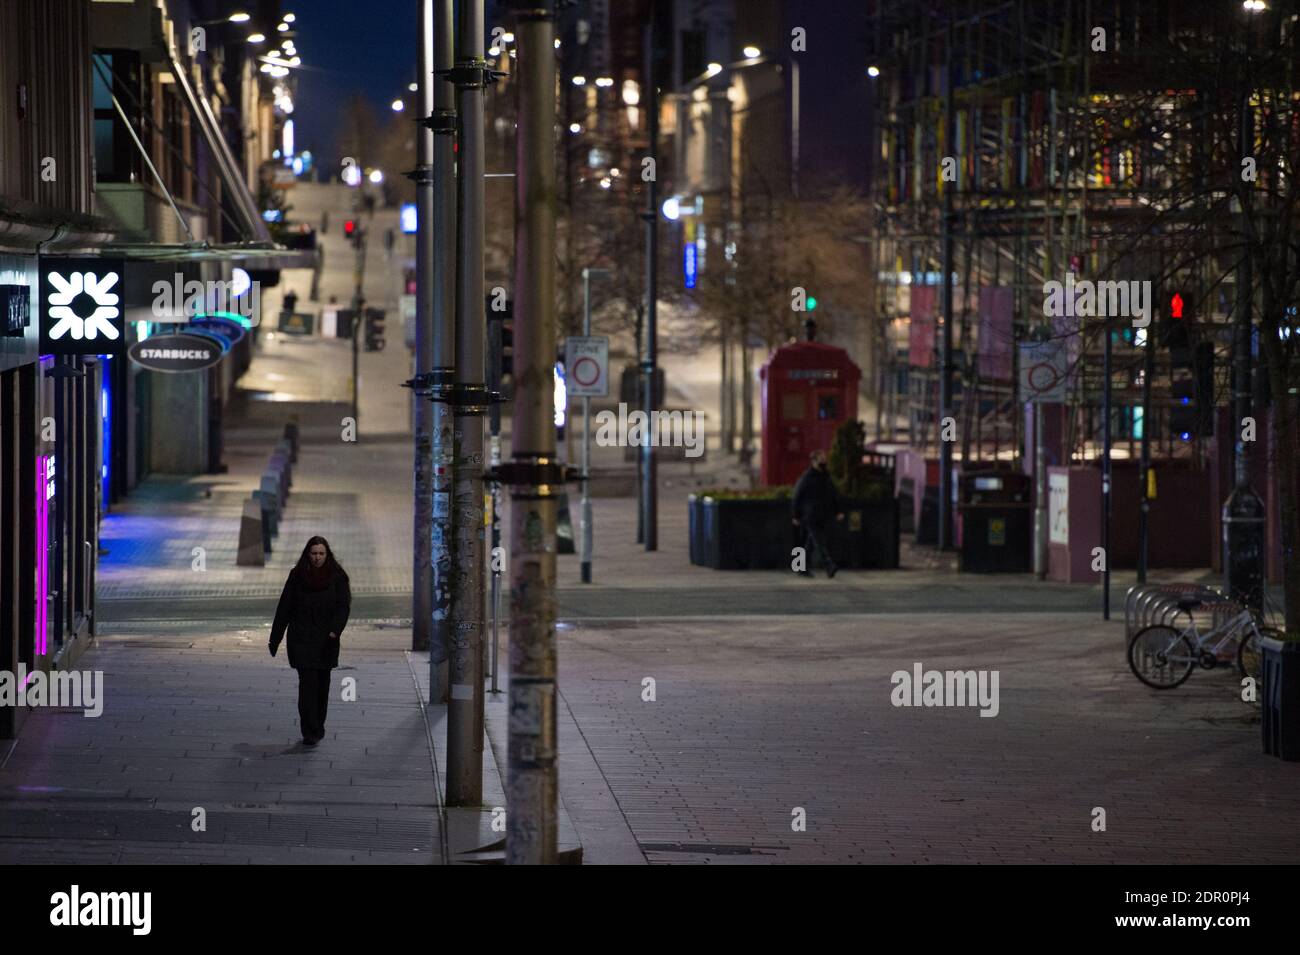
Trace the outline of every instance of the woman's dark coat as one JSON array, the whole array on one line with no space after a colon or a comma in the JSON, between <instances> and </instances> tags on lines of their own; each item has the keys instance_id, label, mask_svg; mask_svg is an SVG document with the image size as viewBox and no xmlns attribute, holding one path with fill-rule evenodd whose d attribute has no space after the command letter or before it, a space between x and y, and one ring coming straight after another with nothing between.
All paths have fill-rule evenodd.
<instances>
[{"instance_id":1,"label":"woman's dark coat","mask_svg":"<svg viewBox=\"0 0 1300 955\"><path fill-rule=\"evenodd\" d=\"M332 669L338 666L340 640L350 612L350 589L347 575L336 570L325 589L314 591L307 587L296 566L290 573L278 604L270 637L270 648L274 656L287 627L289 665L296 669ZM334 640L328 636L331 632L337 636Z\"/></svg>"}]
</instances>

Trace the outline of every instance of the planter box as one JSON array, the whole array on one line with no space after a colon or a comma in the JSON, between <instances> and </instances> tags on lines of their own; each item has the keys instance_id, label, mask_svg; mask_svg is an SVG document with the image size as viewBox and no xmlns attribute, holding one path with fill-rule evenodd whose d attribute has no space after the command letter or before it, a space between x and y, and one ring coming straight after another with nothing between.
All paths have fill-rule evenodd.
<instances>
[{"instance_id":1,"label":"planter box","mask_svg":"<svg viewBox=\"0 0 1300 955\"><path fill-rule=\"evenodd\" d=\"M789 568L794 540L789 500L716 499L691 495L689 501L690 556L692 564L720 569L768 569Z\"/></svg>"},{"instance_id":2,"label":"planter box","mask_svg":"<svg viewBox=\"0 0 1300 955\"><path fill-rule=\"evenodd\" d=\"M691 564L719 569L790 569L792 548L803 545L803 532L793 525L790 499L718 499L691 495L688 502L689 551ZM831 523L828 546L841 569L890 569L899 567L899 511L897 498L880 502L844 501L845 521Z\"/></svg>"},{"instance_id":3,"label":"planter box","mask_svg":"<svg viewBox=\"0 0 1300 955\"><path fill-rule=\"evenodd\" d=\"M1263 749L1265 753L1290 761L1300 761L1300 643L1283 641L1266 637L1262 639L1263 673L1261 696Z\"/></svg>"}]
</instances>

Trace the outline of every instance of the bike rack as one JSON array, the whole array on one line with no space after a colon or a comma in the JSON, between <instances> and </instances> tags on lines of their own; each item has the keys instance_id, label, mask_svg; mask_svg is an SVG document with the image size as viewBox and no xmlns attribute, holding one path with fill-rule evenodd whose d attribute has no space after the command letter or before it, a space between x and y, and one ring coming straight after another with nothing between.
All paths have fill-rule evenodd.
<instances>
[{"instance_id":1,"label":"bike rack","mask_svg":"<svg viewBox=\"0 0 1300 955\"><path fill-rule=\"evenodd\" d=\"M1193 612L1181 610L1177 605L1180 600L1194 599L1200 601L1213 616L1216 624L1224 611L1236 612L1234 604L1218 591L1198 584L1177 583L1169 584L1132 586L1127 592L1125 602L1125 638L1126 644L1133 634L1145 627L1154 624L1168 624L1180 614Z\"/></svg>"}]
</instances>

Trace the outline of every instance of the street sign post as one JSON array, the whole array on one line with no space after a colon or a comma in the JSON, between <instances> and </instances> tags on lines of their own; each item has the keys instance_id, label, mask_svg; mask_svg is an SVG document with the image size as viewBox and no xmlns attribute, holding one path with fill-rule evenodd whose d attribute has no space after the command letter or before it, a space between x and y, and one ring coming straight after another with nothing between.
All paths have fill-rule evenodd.
<instances>
[{"instance_id":1,"label":"street sign post","mask_svg":"<svg viewBox=\"0 0 1300 955\"><path fill-rule=\"evenodd\" d=\"M567 373L567 392L570 397L604 397L608 395L609 386L608 365L608 338L603 336L571 336L566 339L565 356L565 366Z\"/></svg>"},{"instance_id":2,"label":"street sign post","mask_svg":"<svg viewBox=\"0 0 1300 955\"><path fill-rule=\"evenodd\" d=\"M1019 402L1060 403L1066 401L1067 369L1068 354L1064 342L1055 340L1039 342L1020 342L1019 347Z\"/></svg>"},{"instance_id":3,"label":"street sign post","mask_svg":"<svg viewBox=\"0 0 1300 955\"><path fill-rule=\"evenodd\" d=\"M593 537L593 516L590 495L590 411L591 397L603 397L608 395L608 338L591 335L591 314L590 279L593 274L606 274L606 269L588 267L582 270L584 311L583 336L572 336L566 339L566 365L570 370L570 393L583 397L583 420L580 536L579 543L580 565L580 578L583 583L592 583Z\"/></svg>"}]
</instances>

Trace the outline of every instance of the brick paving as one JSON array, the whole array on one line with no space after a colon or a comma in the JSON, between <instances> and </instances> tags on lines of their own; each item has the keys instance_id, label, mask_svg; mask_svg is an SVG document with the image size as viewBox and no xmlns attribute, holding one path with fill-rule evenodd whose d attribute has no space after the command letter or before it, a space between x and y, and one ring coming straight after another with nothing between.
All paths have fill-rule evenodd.
<instances>
[{"instance_id":1,"label":"brick paving","mask_svg":"<svg viewBox=\"0 0 1300 955\"><path fill-rule=\"evenodd\" d=\"M35 709L0 775L0 862L194 863L355 863L422 864L441 860L435 777L425 724L409 666L391 633L362 627L346 630L342 666L335 671L325 740L314 750L301 746L297 720L297 680L282 653L273 661L266 652L266 632L223 632L189 640L105 636L78 662L79 670L104 672L104 711L97 719L69 711ZM355 679L356 701L343 701L341 680ZM194 809L206 811L206 831L193 831Z\"/></svg>"},{"instance_id":2,"label":"brick paving","mask_svg":"<svg viewBox=\"0 0 1300 955\"><path fill-rule=\"evenodd\" d=\"M1228 674L1198 672L1182 689L1164 694L1139 686L1116 651L1118 623L1103 624L1092 615L1051 613L968 620L953 614L650 620L614 630L580 624L564 632L560 648L562 691L636 838L652 862L1093 862L1167 863L1292 862L1300 855L1300 832L1282 821L1300 818L1300 766L1261 756L1257 710L1239 700L1237 683ZM892 707L890 674L920 661L928 669L998 669L1001 713L982 719L976 709ZM1106 832L1091 831L1093 807L1106 809ZM656 679L657 701L641 701L644 677ZM792 810L806 809L807 830L792 832Z\"/></svg>"}]
</instances>

